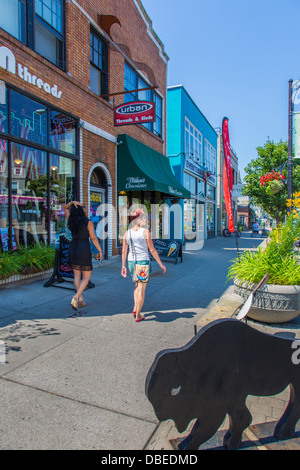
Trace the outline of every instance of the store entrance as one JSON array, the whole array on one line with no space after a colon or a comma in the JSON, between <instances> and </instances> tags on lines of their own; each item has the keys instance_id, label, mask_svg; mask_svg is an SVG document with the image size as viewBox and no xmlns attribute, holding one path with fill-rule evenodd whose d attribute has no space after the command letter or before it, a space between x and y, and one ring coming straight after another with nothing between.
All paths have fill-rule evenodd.
<instances>
[{"instance_id":1,"label":"store entrance","mask_svg":"<svg viewBox=\"0 0 300 470\"><path fill-rule=\"evenodd\" d=\"M101 209L101 205L106 203L106 189L107 187L106 178L102 170L97 168L92 173L90 181L89 200L89 217L92 222L103 253L103 258L107 258L107 227L105 223L107 214ZM98 252L95 247L91 241L91 246L92 254L96 254Z\"/></svg>"},{"instance_id":2,"label":"store entrance","mask_svg":"<svg viewBox=\"0 0 300 470\"><path fill-rule=\"evenodd\" d=\"M90 187L90 210L89 219L93 222L94 228L102 250L104 259L106 256L106 245L105 241L104 232L103 222L104 216L99 216L99 209L101 204L105 203L105 190L98 188L94 188ZM91 243L92 254L96 254L98 252L94 245Z\"/></svg>"}]
</instances>

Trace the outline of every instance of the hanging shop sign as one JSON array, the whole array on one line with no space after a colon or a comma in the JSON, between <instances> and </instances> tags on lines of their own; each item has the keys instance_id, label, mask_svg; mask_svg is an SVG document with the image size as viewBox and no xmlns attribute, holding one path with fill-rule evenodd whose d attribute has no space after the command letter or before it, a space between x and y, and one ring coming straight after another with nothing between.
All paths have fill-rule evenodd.
<instances>
[{"instance_id":1,"label":"hanging shop sign","mask_svg":"<svg viewBox=\"0 0 300 470\"><path fill-rule=\"evenodd\" d=\"M5 46L0 46L0 67L13 74L19 76L19 78L30 84L59 99L61 98L62 92L58 90L57 84L50 84L30 71L28 67L16 62L15 56L9 48Z\"/></svg>"},{"instance_id":2,"label":"hanging shop sign","mask_svg":"<svg viewBox=\"0 0 300 470\"><path fill-rule=\"evenodd\" d=\"M117 126L127 125L134 124L141 124L155 121L155 103L151 102L143 101L134 101L132 102L124 103L114 108L114 125Z\"/></svg>"}]
</instances>

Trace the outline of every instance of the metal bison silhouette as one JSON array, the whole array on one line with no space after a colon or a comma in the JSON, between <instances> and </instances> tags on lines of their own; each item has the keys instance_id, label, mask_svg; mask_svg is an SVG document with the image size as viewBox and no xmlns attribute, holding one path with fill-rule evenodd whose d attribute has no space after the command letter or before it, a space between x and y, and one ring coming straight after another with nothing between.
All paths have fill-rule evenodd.
<instances>
[{"instance_id":1,"label":"metal bison silhouette","mask_svg":"<svg viewBox=\"0 0 300 470\"><path fill-rule=\"evenodd\" d=\"M278 394L290 385L290 402L275 428L274 437L279 440L293 437L296 424L300 416L300 365L295 365L292 360L292 340L278 337L263 333L235 319L226 319L213 322L202 328L188 344L182 348L165 350L158 353L148 373L146 381L146 394L155 411L157 418L161 421L172 419L180 433L184 431L192 420L197 419L190 433L177 447L183 450L195 450L214 435L223 422L227 414L229 415L229 428L224 437L223 444L225 448L234 449L240 446L243 431L251 424L252 417L245 403L248 395L261 396L269 396Z\"/></svg>"}]
</instances>

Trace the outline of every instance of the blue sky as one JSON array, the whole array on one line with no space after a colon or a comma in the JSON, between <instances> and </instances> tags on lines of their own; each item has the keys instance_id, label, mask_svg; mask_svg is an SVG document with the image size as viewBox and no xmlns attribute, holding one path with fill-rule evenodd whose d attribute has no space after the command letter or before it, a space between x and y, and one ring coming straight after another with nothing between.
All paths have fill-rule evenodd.
<instances>
[{"instance_id":1,"label":"blue sky","mask_svg":"<svg viewBox=\"0 0 300 470\"><path fill-rule=\"evenodd\" d=\"M182 84L213 127L221 127L223 117L228 116L230 141L237 154L242 177L244 176L244 168L257 154L256 147L263 146L268 138L276 142L287 140L288 130L288 80L300 78L299 28L300 16L300 0L173 0L140 0L152 21L154 30L161 40L169 57L167 82L168 86Z\"/></svg>"}]
</instances>

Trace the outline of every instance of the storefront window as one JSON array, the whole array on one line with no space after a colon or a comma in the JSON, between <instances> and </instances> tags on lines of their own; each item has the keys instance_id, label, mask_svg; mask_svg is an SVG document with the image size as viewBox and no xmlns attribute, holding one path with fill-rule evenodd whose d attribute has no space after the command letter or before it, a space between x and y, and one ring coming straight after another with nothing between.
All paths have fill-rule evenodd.
<instances>
[{"instance_id":1,"label":"storefront window","mask_svg":"<svg viewBox=\"0 0 300 470\"><path fill-rule=\"evenodd\" d=\"M14 135L23 139L32 141L43 145L47 145L47 108L41 104L30 99L23 95L13 91L10 92L11 120L11 133Z\"/></svg>"},{"instance_id":2,"label":"storefront window","mask_svg":"<svg viewBox=\"0 0 300 470\"><path fill-rule=\"evenodd\" d=\"M208 184L207 187L207 198L210 199L215 200L215 188L212 186Z\"/></svg>"},{"instance_id":3,"label":"storefront window","mask_svg":"<svg viewBox=\"0 0 300 470\"><path fill-rule=\"evenodd\" d=\"M184 237L186 241L191 241L196 240L196 201L197 200L193 199L186 200L188 199L184 200Z\"/></svg>"},{"instance_id":4,"label":"storefront window","mask_svg":"<svg viewBox=\"0 0 300 470\"><path fill-rule=\"evenodd\" d=\"M215 208L214 204L208 203L207 204L207 235L210 236L214 236L215 234Z\"/></svg>"},{"instance_id":5,"label":"storefront window","mask_svg":"<svg viewBox=\"0 0 300 470\"><path fill-rule=\"evenodd\" d=\"M198 187L197 191L198 193L198 197L205 197L205 183L204 181L199 179L198 182Z\"/></svg>"},{"instance_id":6,"label":"storefront window","mask_svg":"<svg viewBox=\"0 0 300 470\"><path fill-rule=\"evenodd\" d=\"M54 245L57 235L65 232L66 221L64 211L64 205L68 202L74 200L76 196L75 161L70 159L52 154L50 154L50 243Z\"/></svg>"},{"instance_id":7,"label":"storefront window","mask_svg":"<svg viewBox=\"0 0 300 470\"><path fill-rule=\"evenodd\" d=\"M6 251L8 250L8 239L9 235L8 230L8 215L9 211L8 198L8 168L7 143L4 139L0 139L0 229L1 245L3 250ZM16 213L13 209L13 219L16 220ZM15 248L15 242L14 245Z\"/></svg>"},{"instance_id":8,"label":"storefront window","mask_svg":"<svg viewBox=\"0 0 300 470\"><path fill-rule=\"evenodd\" d=\"M47 156L46 152L14 143L11 147L12 161L12 179L13 209L13 220L15 218L15 232L19 232L16 238L17 244L19 241L26 246L36 243L46 242L47 228L46 218L47 208Z\"/></svg>"},{"instance_id":9,"label":"storefront window","mask_svg":"<svg viewBox=\"0 0 300 470\"><path fill-rule=\"evenodd\" d=\"M195 195L196 193L196 178L193 176L185 172L184 171L183 178L183 186L191 192L191 194Z\"/></svg>"},{"instance_id":10,"label":"storefront window","mask_svg":"<svg viewBox=\"0 0 300 470\"><path fill-rule=\"evenodd\" d=\"M8 123L7 116L7 91L4 82L0 80L0 131L3 132L7 132L8 129L7 124Z\"/></svg>"},{"instance_id":11,"label":"storefront window","mask_svg":"<svg viewBox=\"0 0 300 470\"><path fill-rule=\"evenodd\" d=\"M0 132L7 134L7 138L0 140L0 250L10 250L22 245L29 246L35 243L55 243L59 232L65 229L66 222L63 209L64 204L78 197L75 186L76 158L71 159L71 154L77 156L77 131L78 121L72 116L60 112L13 90L0 79ZM48 151L50 145L53 149L53 153ZM7 125L9 115L11 125ZM70 158L64 154L69 153Z\"/></svg>"},{"instance_id":12,"label":"storefront window","mask_svg":"<svg viewBox=\"0 0 300 470\"><path fill-rule=\"evenodd\" d=\"M118 214L119 224L118 226L120 243L122 243L123 237L127 229L128 225L128 196L125 194L119 194L118 199Z\"/></svg>"},{"instance_id":13,"label":"storefront window","mask_svg":"<svg viewBox=\"0 0 300 470\"><path fill-rule=\"evenodd\" d=\"M53 110L50 114L51 123L50 136L50 145L54 148L66 152L74 154L76 153L76 127L77 121L71 116L63 114Z\"/></svg>"}]
</instances>

